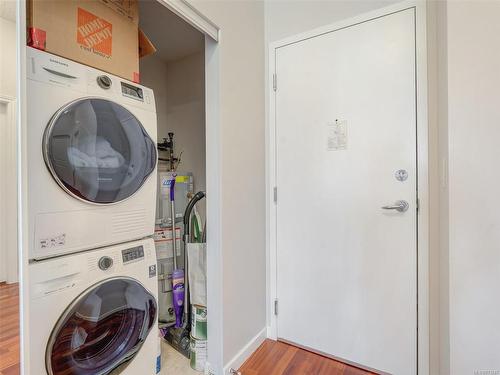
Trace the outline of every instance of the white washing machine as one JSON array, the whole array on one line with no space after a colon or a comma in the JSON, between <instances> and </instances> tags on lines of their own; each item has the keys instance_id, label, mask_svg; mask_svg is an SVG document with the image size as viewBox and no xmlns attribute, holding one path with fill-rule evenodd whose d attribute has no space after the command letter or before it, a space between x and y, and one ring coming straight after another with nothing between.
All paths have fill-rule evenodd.
<instances>
[{"instance_id":1,"label":"white washing machine","mask_svg":"<svg viewBox=\"0 0 500 375\"><path fill-rule=\"evenodd\" d=\"M158 349L157 304L157 280L155 248L152 238L90 251L34 262L29 265L30 302L29 307L30 330L29 337L31 375L105 375L109 374L132 375L156 375Z\"/></svg>"},{"instance_id":2,"label":"white washing machine","mask_svg":"<svg viewBox=\"0 0 500 375\"><path fill-rule=\"evenodd\" d=\"M156 147L157 120L153 90L78 63L32 48L27 48L27 91L28 111L27 115L28 201L30 243L29 247L30 259L41 259L146 237L154 234L157 153Z\"/></svg>"}]
</instances>

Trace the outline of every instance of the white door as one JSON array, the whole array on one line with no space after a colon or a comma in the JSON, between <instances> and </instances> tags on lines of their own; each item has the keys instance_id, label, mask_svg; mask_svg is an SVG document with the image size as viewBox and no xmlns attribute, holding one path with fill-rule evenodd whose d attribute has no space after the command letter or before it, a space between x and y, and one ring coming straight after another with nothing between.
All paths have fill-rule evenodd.
<instances>
[{"instance_id":1,"label":"white door","mask_svg":"<svg viewBox=\"0 0 500 375\"><path fill-rule=\"evenodd\" d=\"M279 338L377 371L400 375L417 374L417 234L415 16L414 9L409 9L278 48L276 52L277 91L276 96L277 259L277 292L279 304L277 326ZM408 205L403 212L396 210L396 201L405 201Z\"/></svg>"}]
</instances>

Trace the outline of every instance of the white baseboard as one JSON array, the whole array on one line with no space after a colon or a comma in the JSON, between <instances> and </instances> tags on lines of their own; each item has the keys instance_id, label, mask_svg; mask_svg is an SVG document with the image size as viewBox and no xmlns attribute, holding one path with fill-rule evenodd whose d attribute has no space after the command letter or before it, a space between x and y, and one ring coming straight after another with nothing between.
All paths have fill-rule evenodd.
<instances>
[{"instance_id":1,"label":"white baseboard","mask_svg":"<svg viewBox=\"0 0 500 375\"><path fill-rule=\"evenodd\" d=\"M229 362L224 368L223 375L231 375L230 370L231 369L237 370L255 351L265 340L267 337L267 328L264 328L253 338L238 352L236 356L232 358Z\"/></svg>"},{"instance_id":2,"label":"white baseboard","mask_svg":"<svg viewBox=\"0 0 500 375\"><path fill-rule=\"evenodd\" d=\"M270 325L266 327L267 337L268 338L272 340L276 341L277 339L276 327L272 325Z\"/></svg>"}]
</instances>

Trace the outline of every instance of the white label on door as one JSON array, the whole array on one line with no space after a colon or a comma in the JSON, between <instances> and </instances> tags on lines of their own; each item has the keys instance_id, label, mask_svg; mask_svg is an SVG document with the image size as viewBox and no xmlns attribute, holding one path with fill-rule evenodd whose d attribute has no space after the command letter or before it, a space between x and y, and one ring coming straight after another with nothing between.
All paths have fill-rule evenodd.
<instances>
[{"instance_id":1,"label":"white label on door","mask_svg":"<svg viewBox=\"0 0 500 375\"><path fill-rule=\"evenodd\" d=\"M327 151L345 150L347 147L347 121L343 120L341 121L337 120L334 122L329 122L327 125L328 134L327 135Z\"/></svg>"}]
</instances>

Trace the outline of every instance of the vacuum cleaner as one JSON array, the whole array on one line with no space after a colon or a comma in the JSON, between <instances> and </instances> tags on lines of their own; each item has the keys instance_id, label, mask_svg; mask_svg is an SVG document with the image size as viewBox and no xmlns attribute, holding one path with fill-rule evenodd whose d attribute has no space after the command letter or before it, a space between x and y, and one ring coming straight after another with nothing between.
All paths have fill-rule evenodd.
<instances>
[{"instance_id":1,"label":"vacuum cleaner","mask_svg":"<svg viewBox=\"0 0 500 375\"><path fill-rule=\"evenodd\" d=\"M190 234L190 227L189 222L192 211L196 203L205 197L205 193L201 191L195 194L188 204L184 213L183 222L184 262L184 270L178 270L176 266L176 261L175 244L174 247L174 272L172 276L173 282L173 296L174 308L176 315L176 322L175 326L168 329L164 337L170 345L184 356L190 358L190 341L191 319L191 306L189 298L188 261L187 247L185 243L188 243ZM171 193L171 202L175 199ZM175 235L175 224L172 231ZM171 185L171 191L172 193L174 185ZM178 292L176 293L176 284ZM183 298L182 304L180 298Z\"/></svg>"}]
</instances>

